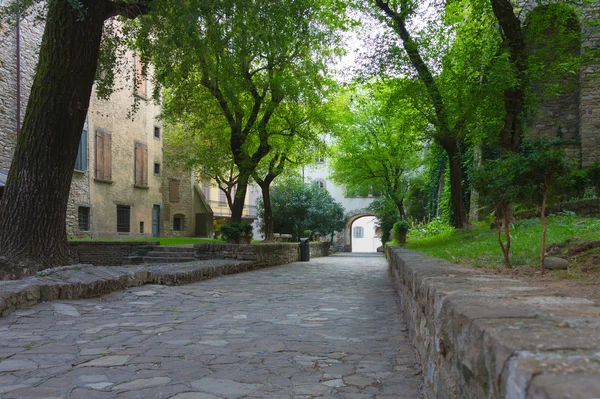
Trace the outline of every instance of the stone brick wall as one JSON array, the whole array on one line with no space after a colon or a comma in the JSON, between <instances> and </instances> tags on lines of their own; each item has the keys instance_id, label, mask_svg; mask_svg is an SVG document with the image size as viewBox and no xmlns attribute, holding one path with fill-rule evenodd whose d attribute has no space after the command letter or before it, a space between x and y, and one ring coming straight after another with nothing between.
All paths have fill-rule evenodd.
<instances>
[{"instance_id":1,"label":"stone brick wall","mask_svg":"<svg viewBox=\"0 0 600 399\"><path fill-rule=\"evenodd\" d=\"M148 245L148 243L143 241L137 242L86 242L69 242L69 248L75 264L91 264L95 266L118 266L122 265L123 257L131 255L139 245Z\"/></svg>"},{"instance_id":2,"label":"stone brick wall","mask_svg":"<svg viewBox=\"0 0 600 399\"><path fill-rule=\"evenodd\" d=\"M574 213L579 216L589 216L600 215L600 201L599 197L594 199L591 199L557 204L546 209L546 214L556 214L563 211L569 211ZM515 217L519 219L529 219L538 217L540 213L536 210L527 210L529 211L516 212Z\"/></svg>"},{"instance_id":3,"label":"stone brick wall","mask_svg":"<svg viewBox=\"0 0 600 399\"><path fill-rule=\"evenodd\" d=\"M479 273L474 269L418 254L399 247L386 246L386 251L394 285L399 295L401 309L409 327L409 334L422 368L427 397L453 399L473 398L546 399L600 397L600 336L599 332L600 312L596 303L587 299L567 297L546 288L532 287L521 281L506 277Z\"/></svg>"},{"instance_id":4,"label":"stone brick wall","mask_svg":"<svg viewBox=\"0 0 600 399\"><path fill-rule=\"evenodd\" d=\"M5 31L0 31L0 169L9 170L16 144L16 102L17 78L16 31L14 26ZM43 33L44 25L35 20L35 13L22 20L21 26L21 119L24 116L37 63L39 47Z\"/></svg>"},{"instance_id":5,"label":"stone brick wall","mask_svg":"<svg viewBox=\"0 0 600 399\"><path fill-rule=\"evenodd\" d=\"M194 245L197 259L230 259L255 261L259 264L266 266L270 266L291 263L300 260L300 250L299 243L279 243L257 244L240 244L218 243L200 243ZM312 242L310 246L311 257L320 257L329 255L329 243Z\"/></svg>"}]
</instances>

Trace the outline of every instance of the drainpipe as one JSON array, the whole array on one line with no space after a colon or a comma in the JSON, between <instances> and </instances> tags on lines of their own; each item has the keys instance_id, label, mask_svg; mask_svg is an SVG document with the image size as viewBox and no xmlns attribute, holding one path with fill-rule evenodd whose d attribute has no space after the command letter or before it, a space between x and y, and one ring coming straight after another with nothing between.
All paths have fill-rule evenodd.
<instances>
[{"instance_id":1,"label":"drainpipe","mask_svg":"<svg viewBox=\"0 0 600 399\"><path fill-rule=\"evenodd\" d=\"M16 45L17 67L16 65L17 73L17 90L16 97L17 95L16 104L16 131L18 136L20 132L21 118L21 76L20 53L20 0L17 0L17 9L16 32Z\"/></svg>"}]
</instances>

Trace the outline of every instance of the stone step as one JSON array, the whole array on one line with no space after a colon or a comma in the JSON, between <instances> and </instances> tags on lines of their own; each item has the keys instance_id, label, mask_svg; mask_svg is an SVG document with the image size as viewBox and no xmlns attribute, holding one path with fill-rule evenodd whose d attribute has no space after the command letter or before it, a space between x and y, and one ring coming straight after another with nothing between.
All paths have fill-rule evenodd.
<instances>
[{"instance_id":1,"label":"stone step","mask_svg":"<svg viewBox=\"0 0 600 399\"><path fill-rule=\"evenodd\" d=\"M156 251L152 250L154 251L150 251L144 256L151 257L195 257L195 251L193 250L182 251L178 252L168 251Z\"/></svg>"},{"instance_id":2,"label":"stone step","mask_svg":"<svg viewBox=\"0 0 600 399\"><path fill-rule=\"evenodd\" d=\"M188 256L172 257L145 256L142 256L142 263L172 263L191 262L196 260L196 258Z\"/></svg>"},{"instance_id":3,"label":"stone step","mask_svg":"<svg viewBox=\"0 0 600 399\"><path fill-rule=\"evenodd\" d=\"M153 248L152 249L153 252L193 252L195 251L193 247L194 246L157 246Z\"/></svg>"}]
</instances>

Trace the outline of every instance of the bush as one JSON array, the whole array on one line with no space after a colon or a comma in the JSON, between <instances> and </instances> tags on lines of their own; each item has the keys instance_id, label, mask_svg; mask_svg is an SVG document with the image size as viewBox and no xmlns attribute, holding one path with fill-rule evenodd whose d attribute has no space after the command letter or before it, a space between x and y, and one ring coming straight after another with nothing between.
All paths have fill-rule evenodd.
<instances>
[{"instance_id":1,"label":"bush","mask_svg":"<svg viewBox=\"0 0 600 399\"><path fill-rule=\"evenodd\" d=\"M586 169L586 173L588 181L591 187L594 188L597 196L600 197L600 161L595 161L593 165Z\"/></svg>"},{"instance_id":2,"label":"bush","mask_svg":"<svg viewBox=\"0 0 600 399\"><path fill-rule=\"evenodd\" d=\"M421 224L414 226L410 231L410 237L419 239L441 235L445 236L453 232L455 228L444 222L443 222L441 218L438 218L433 220L427 224Z\"/></svg>"},{"instance_id":3,"label":"bush","mask_svg":"<svg viewBox=\"0 0 600 399\"><path fill-rule=\"evenodd\" d=\"M394 223L393 227L394 239L398 241L399 243L404 244L406 241L406 236L410 227L408 221L404 220L400 220L395 223Z\"/></svg>"},{"instance_id":4,"label":"bush","mask_svg":"<svg viewBox=\"0 0 600 399\"><path fill-rule=\"evenodd\" d=\"M232 243L238 243L241 237L249 235L252 233L252 225L245 223L228 222L222 225L220 230L221 232L221 238L225 241Z\"/></svg>"}]
</instances>

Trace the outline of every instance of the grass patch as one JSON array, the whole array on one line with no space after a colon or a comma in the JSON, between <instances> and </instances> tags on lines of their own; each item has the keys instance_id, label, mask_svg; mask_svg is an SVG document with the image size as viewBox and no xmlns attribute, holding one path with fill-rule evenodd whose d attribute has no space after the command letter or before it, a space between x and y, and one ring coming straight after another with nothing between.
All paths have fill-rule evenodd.
<instances>
[{"instance_id":1,"label":"grass patch","mask_svg":"<svg viewBox=\"0 0 600 399\"><path fill-rule=\"evenodd\" d=\"M498 268L503 268L503 257L497 239L497 231L490 229L489 223L481 222L463 230L445 229L434 235L426 236L419 232L413 236L409 233L406 248L421 252L456 263L470 264L475 267ZM511 263L516 266L525 265L538 268L541 243L542 222L537 219L519 220L511 228ZM587 218L571 215L549 216L548 223L547 244L554 243L564 244L568 239L595 240L600 240L600 220L596 218Z\"/></svg>"}]
</instances>

